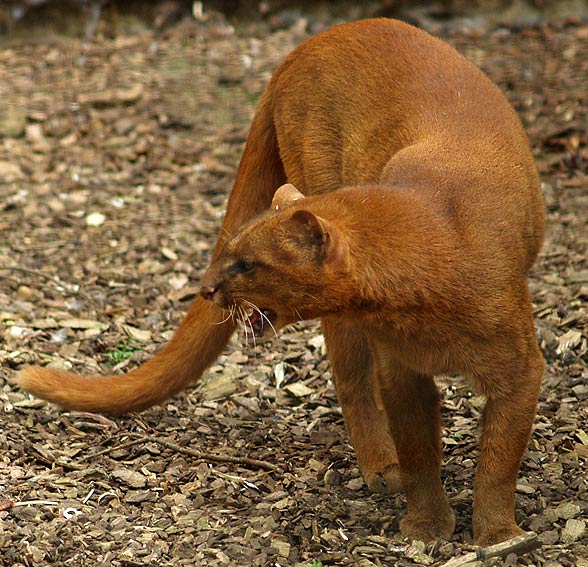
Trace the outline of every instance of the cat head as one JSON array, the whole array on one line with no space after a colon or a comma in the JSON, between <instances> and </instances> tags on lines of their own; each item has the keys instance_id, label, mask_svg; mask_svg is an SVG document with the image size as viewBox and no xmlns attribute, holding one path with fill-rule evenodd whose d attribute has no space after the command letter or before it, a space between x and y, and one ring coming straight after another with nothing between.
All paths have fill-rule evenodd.
<instances>
[{"instance_id":1,"label":"cat head","mask_svg":"<svg viewBox=\"0 0 588 567\"><path fill-rule=\"evenodd\" d=\"M271 209L245 225L227 241L204 275L200 294L206 299L213 301L236 318L242 319L248 332L261 338L266 332L299 320L310 319L341 310L353 295L349 274L349 254L346 237L333 214L328 219L320 215L324 208L320 204L329 196L305 198L293 185L287 184L276 190Z\"/></svg>"}]
</instances>

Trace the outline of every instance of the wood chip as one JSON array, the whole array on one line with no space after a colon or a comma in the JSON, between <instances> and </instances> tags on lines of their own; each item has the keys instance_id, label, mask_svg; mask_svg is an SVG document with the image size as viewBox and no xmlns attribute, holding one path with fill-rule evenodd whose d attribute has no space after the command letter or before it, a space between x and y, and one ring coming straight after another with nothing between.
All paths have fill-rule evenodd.
<instances>
[{"instance_id":1,"label":"wood chip","mask_svg":"<svg viewBox=\"0 0 588 567\"><path fill-rule=\"evenodd\" d=\"M286 385L283 389L295 397L300 398L308 396L314 393L314 390L299 382L294 383Z\"/></svg>"},{"instance_id":2,"label":"wood chip","mask_svg":"<svg viewBox=\"0 0 588 567\"><path fill-rule=\"evenodd\" d=\"M561 538L564 543L572 543L583 537L586 532L586 520L568 519L564 528L562 532Z\"/></svg>"},{"instance_id":3,"label":"wood chip","mask_svg":"<svg viewBox=\"0 0 588 567\"><path fill-rule=\"evenodd\" d=\"M146 477L142 474L136 471L129 469L124 468L116 469L111 473L113 477L123 483L133 488L141 488L145 487L147 481Z\"/></svg>"}]
</instances>

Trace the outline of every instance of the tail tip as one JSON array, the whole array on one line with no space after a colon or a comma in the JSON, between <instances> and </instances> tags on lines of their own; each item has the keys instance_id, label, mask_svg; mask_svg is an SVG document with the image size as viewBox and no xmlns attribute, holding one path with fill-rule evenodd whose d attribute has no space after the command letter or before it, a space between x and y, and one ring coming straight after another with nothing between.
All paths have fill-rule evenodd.
<instances>
[{"instance_id":1,"label":"tail tip","mask_svg":"<svg viewBox=\"0 0 588 567\"><path fill-rule=\"evenodd\" d=\"M16 385L23 390L35 395L39 395L40 393L45 391L50 384L51 380L55 378L57 373L58 374L62 373L59 370L37 366L27 366L19 371L16 377Z\"/></svg>"},{"instance_id":2,"label":"tail tip","mask_svg":"<svg viewBox=\"0 0 588 567\"><path fill-rule=\"evenodd\" d=\"M27 366L19 371L17 375L15 381L17 386L26 391L29 391L33 383L37 381L39 377L39 371L40 367L36 366Z\"/></svg>"}]
</instances>

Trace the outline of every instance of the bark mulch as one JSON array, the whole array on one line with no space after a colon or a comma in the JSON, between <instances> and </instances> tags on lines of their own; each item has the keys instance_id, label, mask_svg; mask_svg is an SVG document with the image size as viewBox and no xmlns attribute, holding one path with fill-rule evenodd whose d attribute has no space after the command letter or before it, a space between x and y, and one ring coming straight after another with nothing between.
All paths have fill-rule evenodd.
<instances>
[{"instance_id":1,"label":"bark mulch","mask_svg":"<svg viewBox=\"0 0 588 567\"><path fill-rule=\"evenodd\" d=\"M232 25L219 14L184 22L164 32L145 31L98 40L59 39L6 45L0 51L0 493L0 565L16 566L281 565L440 565L471 550L471 504L479 420L484 401L457 378L441 378L444 413L444 481L458 518L454 538L429 547L407 543L398 535L398 519L404 511L404 498L369 494L362 480L345 430L318 325L312 321L285 330L269 344L247 346L239 335L199 384L159 407L121 419L64 411L20 393L12 381L18 369L30 362L68 367L83 373L127 370L152 356L172 333L188 307L206 265L257 100L273 69L293 46L332 21L297 17L271 28L261 24ZM538 336L548 363L534 433L520 473L516 512L521 526L538 533L543 548L521 556L487 560L492 565L587 566L588 458L588 257L588 23L579 20L537 25L437 26L435 30L481 67L504 89L528 128L542 180L550 220L545 246L531 277Z\"/></svg>"}]
</instances>

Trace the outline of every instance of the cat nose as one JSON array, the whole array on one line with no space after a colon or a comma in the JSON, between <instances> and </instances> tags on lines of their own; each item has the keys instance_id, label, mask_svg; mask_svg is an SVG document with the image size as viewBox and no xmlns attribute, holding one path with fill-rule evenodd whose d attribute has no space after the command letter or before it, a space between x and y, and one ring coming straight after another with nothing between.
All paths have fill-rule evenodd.
<instances>
[{"instance_id":1,"label":"cat nose","mask_svg":"<svg viewBox=\"0 0 588 567\"><path fill-rule=\"evenodd\" d=\"M218 286L203 286L200 291L200 294L204 299L211 300L216 292L218 291Z\"/></svg>"}]
</instances>

